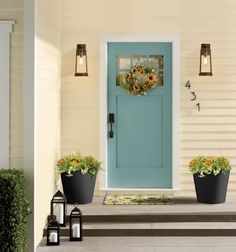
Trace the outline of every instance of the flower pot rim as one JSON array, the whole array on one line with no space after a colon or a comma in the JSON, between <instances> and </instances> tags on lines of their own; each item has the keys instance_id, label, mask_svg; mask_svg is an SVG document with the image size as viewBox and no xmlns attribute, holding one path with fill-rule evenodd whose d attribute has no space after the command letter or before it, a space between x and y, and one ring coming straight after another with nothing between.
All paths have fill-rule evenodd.
<instances>
[{"instance_id":1,"label":"flower pot rim","mask_svg":"<svg viewBox=\"0 0 236 252\"><path fill-rule=\"evenodd\" d=\"M206 176L203 177L201 177L197 176L201 173L193 173L193 176L196 176L200 178L205 178L207 176L212 176L216 177L220 175L224 174L228 175L226 174L230 174L230 170L226 170L228 171L222 171L216 175L215 176L213 172L212 172L208 174L206 173L203 174Z\"/></svg>"},{"instance_id":2,"label":"flower pot rim","mask_svg":"<svg viewBox=\"0 0 236 252\"><path fill-rule=\"evenodd\" d=\"M95 175L88 172L83 174L80 172L82 171L77 170L75 171L73 171L69 173L67 172L63 172L59 174L61 175L65 175L63 174L68 175L74 176L73 175L73 173L79 173L80 175L88 175L88 174L92 176L97 176L97 174L95 174Z\"/></svg>"}]
</instances>

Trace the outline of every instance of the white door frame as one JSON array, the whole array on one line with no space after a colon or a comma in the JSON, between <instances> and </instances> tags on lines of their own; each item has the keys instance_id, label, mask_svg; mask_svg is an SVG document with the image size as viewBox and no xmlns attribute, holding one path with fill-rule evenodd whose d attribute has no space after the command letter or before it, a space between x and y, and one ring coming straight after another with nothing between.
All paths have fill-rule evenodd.
<instances>
[{"instance_id":1,"label":"white door frame","mask_svg":"<svg viewBox=\"0 0 236 252\"><path fill-rule=\"evenodd\" d=\"M179 166L179 106L180 92L179 88L180 78L179 74L180 70L180 50L179 35L105 35L101 37L100 44L100 98L99 106L100 104L99 113L99 128L100 126L99 135L99 157L102 162L103 169L100 173L99 187L101 191L105 191L112 190L112 191L119 190L119 191L124 190L140 190L140 188L108 188L107 163L108 156L107 154L108 150L107 141L107 115L108 93L107 83L108 77L107 49L108 42L172 42L172 188L167 190L178 192L179 190L179 175L180 171ZM163 188L161 189L155 189L158 190L166 190ZM144 189L153 191L154 189L148 189Z\"/></svg>"}]
</instances>

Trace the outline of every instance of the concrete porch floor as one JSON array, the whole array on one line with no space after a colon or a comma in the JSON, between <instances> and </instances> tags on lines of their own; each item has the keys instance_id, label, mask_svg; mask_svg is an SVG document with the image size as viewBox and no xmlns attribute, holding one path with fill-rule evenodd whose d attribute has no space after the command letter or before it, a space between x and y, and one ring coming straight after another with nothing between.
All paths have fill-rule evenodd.
<instances>
[{"instance_id":1,"label":"concrete porch floor","mask_svg":"<svg viewBox=\"0 0 236 252\"><path fill-rule=\"evenodd\" d=\"M230 213L236 213L236 197L228 197L225 203L221 204L202 204L197 202L195 198L185 197L174 197L174 205L120 205L122 206L116 205L117 206L109 205L103 205L104 196L96 196L91 204L78 205L84 215L114 215L118 214L120 215L125 214L123 215L132 214L153 214L184 213L223 213L221 212ZM69 212L70 213L74 206L68 203L67 212L69 216Z\"/></svg>"},{"instance_id":2,"label":"concrete porch floor","mask_svg":"<svg viewBox=\"0 0 236 252\"><path fill-rule=\"evenodd\" d=\"M122 251L131 252L210 252L236 252L236 246L235 237L85 237L82 242L69 242L68 239L61 242L61 246L53 247L45 247L45 241L43 240L37 249L37 252L104 252L124 252Z\"/></svg>"}]
</instances>

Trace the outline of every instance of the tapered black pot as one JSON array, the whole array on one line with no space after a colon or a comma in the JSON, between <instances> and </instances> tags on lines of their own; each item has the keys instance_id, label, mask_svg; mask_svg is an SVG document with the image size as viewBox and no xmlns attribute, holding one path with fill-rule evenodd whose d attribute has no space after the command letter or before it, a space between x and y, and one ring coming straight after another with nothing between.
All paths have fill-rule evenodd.
<instances>
[{"instance_id":1,"label":"tapered black pot","mask_svg":"<svg viewBox=\"0 0 236 252\"><path fill-rule=\"evenodd\" d=\"M63 173L62 172L61 177L64 193L67 199L67 202L71 204L77 203L82 204L91 203L93 198L95 184L96 180L96 176L93 175L89 173L83 175L78 171L76 171L71 173L74 175L69 177L67 173Z\"/></svg>"},{"instance_id":2,"label":"tapered black pot","mask_svg":"<svg viewBox=\"0 0 236 252\"><path fill-rule=\"evenodd\" d=\"M196 193L197 197L197 201L201 203L212 204L216 204L223 203L225 202L228 183L228 182L230 171L226 171L228 172L222 172L219 174L215 176L214 174L209 174L202 178L198 176L200 174L195 174L193 175L194 179Z\"/></svg>"}]
</instances>

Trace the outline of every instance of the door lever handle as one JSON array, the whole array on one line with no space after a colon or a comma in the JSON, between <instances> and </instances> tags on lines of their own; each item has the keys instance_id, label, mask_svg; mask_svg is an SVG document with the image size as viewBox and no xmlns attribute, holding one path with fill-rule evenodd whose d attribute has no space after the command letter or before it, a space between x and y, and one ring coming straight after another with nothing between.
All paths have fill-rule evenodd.
<instances>
[{"instance_id":1,"label":"door lever handle","mask_svg":"<svg viewBox=\"0 0 236 252\"><path fill-rule=\"evenodd\" d=\"M109 113L108 119L109 125L110 123L109 137L109 138L113 138L114 136L113 127L114 121L115 123L115 118L114 113Z\"/></svg>"}]
</instances>

